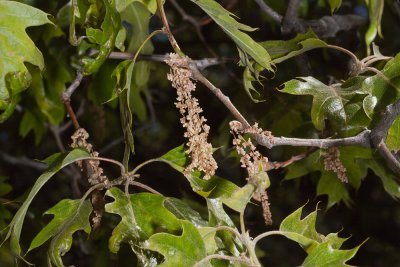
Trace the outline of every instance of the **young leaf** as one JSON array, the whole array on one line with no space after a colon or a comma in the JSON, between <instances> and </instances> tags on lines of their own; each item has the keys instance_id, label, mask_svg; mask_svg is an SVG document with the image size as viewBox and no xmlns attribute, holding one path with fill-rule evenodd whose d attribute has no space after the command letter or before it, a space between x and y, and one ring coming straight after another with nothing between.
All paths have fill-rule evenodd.
<instances>
[{"instance_id":1,"label":"young leaf","mask_svg":"<svg viewBox=\"0 0 400 267\"><path fill-rule=\"evenodd\" d=\"M331 13L333 13L341 6L342 2L342 0L330 0L328 1L331 9Z\"/></svg>"},{"instance_id":2,"label":"young leaf","mask_svg":"<svg viewBox=\"0 0 400 267\"><path fill-rule=\"evenodd\" d=\"M366 33L365 34L365 40L367 48L367 53L370 54L370 47L371 43L375 40L377 33L381 37L382 37L381 28L381 22L384 6L384 0L366 0L366 3L368 7L370 24L368 29Z\"/></svg>"},{"instance_id":3,"label":"young leaf","mask_svg":"<svg viewBox=\"0 0 400 267\"><path fill-rule=\"evenodd\" d=\"M242 24L238 22L233 18L233 14L228 11L222 7L219 3L213 0L191 0L207 13L223 30L236 44L243 52L249 55L253 59L260 65L264 68L270 71L274 71L270 56L266 50L260 45L256 42L248 35L244 31L250 32L255 30L257 30L246 25Z\"/></svg>"},{"instance_id":4,"label":"young leaf","mask_svg":"<svg viewBox=\"0 0 400 267\"><path fill-rule=\"evenodd\" d=\"M189 222L185 221L182 221L182 233L180 236L164 233L159 233L154 235L149 238L146 248L157 252L163 255L165 259L163 263L157 266L169 267L182 266L194 266L195 263L207 256L205 243L198 229ZM209 264L204 266L210 266Z\"/></svg>"},{"instance_id":5,"label":"young leaf","mask_svg":"<svg viewBox=\"0 0 400 267\"><path fill-rule=\"evenodd\" d=\"M15 215L9 226L10 228L6 236L5 240L11 238L11 248L16 254L20 255L21 249L19 242L22 228L27 211L33 199L41 188L45 185L50 178L56 174L59 170L72 163L80 160L87 159L91 157L86 151L79 149L75 149L70 152L66 154L60 154L62 153L55 154L46 159L45 161L49 166L48 170L39 177L35 183L26 199Z\"/></svg>"},{"instance_id":6,"label":"young leaf","mask_svg":"<svg viewBox=\"0 0 400 267\"><path fill-rule=\"evenodd\" d=\"M115 10L115 1L110 2L107 0L102 0L105 10L105 17L101 25L101 29L90 28L86 28L86 34L89 40L93 43L99 46L99 52L95 58L87 57L83 58L82 61L84 65L84 71L85 75L90 75L97 71L107 58L113 49L115 45L117 35L120 29L121 23L120 17L119 13Z\"/></svg>"},{"instance_id":7,"label":"young leaf","mask_svg":"<svg viewBox=\"0 0 400 267\"><path fill-rule=\"evenodd\" d=\"M50 259L57 267L64 267L61 257L71 248L72 240L72 236L76 231L83 230L88 234L90 234L91 228L89 218L92 211L92 206L89 200L84 201L79 209L81 201L77 200L64 199L43 214L51 214L55 216L39 233L33 240L28 250L28 252L40 246L48 240L52 238L49 250L49 255Z\"/></svg>"},{"instance_id":8,"label":"young leaf","mask_svg":"<svg viewBox=\"0 0 400 267\"><path fill-rule=\"evenodd\" d=\"M302 34L298 34L295 38L285 41L281 40L276 40L270 41L260 42L260 45L266 49L270 55L273 63L278 64L286 60L299 55L313 49L327 47L327 43L319 39L310 28L306 33Z\"/></svg>"},{"instance_id":9,"label":"young leaf","mask_svg":"<svg viewBox=\"0 0 400 267\"><path fill-rule=\"evenodd\" d=\"M308 255L304 262L303 262L301 266L308 267L322 266L327 267L350 267L350 265L347 265L346 262L355 256L355 255L362 244L352 249L348 250L341 250L333 248L329 243L324 243L316 248L312 251Z\"/></svg>"},{"instance_id":10,"label":"young leaf","mask_svg":"<svg viewBox=\"0 0 400 267\"><path fill-rule=\"evenodd\" d=\"M44 62L42 54L29 37L26 32L26 28L33 26L37 26L49 23L52 24L47 14L36 8L14 1L0 1L0 8L1 12L0 21L0 42L1 44L0 59L2 66L0 70L0 122L6 120L12 113L18 100L16 96L30 85L31 80L31 76L24 63L30 63L36 66L41 70L44 68Z\"/></svg>"},{"instance_id":11,"label":"young leaf","mask_svg":"<svg viewBox=\"0 0 400 267\"><path fill-rule=\"evenodd\" d=\"M215 199L219 199L227 206L239 212L242 212L250 200L255 189L254 185L248 184L241 188L228 180L215 176L208 180L201 179L199 172L193 172L191 176L187 177L194 191L205 198ZM162 156L161 158L173 168L180 172L184 172L184 167L188 164L189 160L183 145L182 145L171 150Z\"/></svg>"},{"instance_id":12,"label":"young leaf","mask_svg":"<svg viewBox=\"0 0 400 267\"><path fill-rule=\"evenodd\" d=\"M303 207L301 207L283 220L279 230L281 234L298 243L306 251L308 255L302 265L303 266L349 266L344 263L352 258L356 253L361 245L350 250L342 250L340 249L342 245L348 238L340 238L337 233L332 233L326 236L318 233L315 228L317 214L317 210L309 214L309 215L302 219L301 218Z\"/></svg>"}]
</instances>

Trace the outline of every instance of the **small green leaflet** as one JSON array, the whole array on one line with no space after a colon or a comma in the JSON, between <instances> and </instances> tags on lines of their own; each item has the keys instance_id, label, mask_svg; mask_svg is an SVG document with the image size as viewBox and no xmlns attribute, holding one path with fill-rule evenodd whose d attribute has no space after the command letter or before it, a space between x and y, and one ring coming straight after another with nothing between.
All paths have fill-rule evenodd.
<instances>
[{"instance_id":1,"label":"small green leaflet","mask_svg":"<svg viewBox=\"0 0 400 267\"><path fill-rule=\"evenodd\" d=\"M315 228L317 215L317 210L309 214L309 215L302 219L301 218L303 207L301 207L283 220L279 229L280 234L298 243L306 251L308 255L307 257L301 266L349 266L344 264L354 256L362 244L350 250L342 250L340 249L342 245L348 238L340 238L337 233L332 233L326 236L318 233Z\"/></svg>"},{"instance_id":2,"label":"small green leaflet","mask_svg":"<svg viewBox=\"0 0 400 267\"><path fill-rule=\"evenodd\" d=\"M386 144L387 144L389 149L392 150L396 150L394 151L400 150L400 117L398 117L394 122L390 128L388 132L388 135L386 140Z\"/></svg>"},{"instance_id":3,"label":"small green leaflet","mask_svg":"<svg viewBox=\"0 0 400 267\"><path fill-rule=\"evenodd\" d=\"M371 51L370 46L375 39L378 33L380 37L384 37L383 36L381 32L381 22L384 6L384 0L365 0L366 3L368 8L369 14L369 18L370 24L368 29L366 33L365 34L365 40L367 48L367 54L369 55Z\"/></svg>"},{"instance_id":4,"label":"small green leaflet","mask_svg":"<svg viewBox=\"0 0 400 267\"><path fill-rule=\"evenodd\" d=\"M270 55L273 63L277 64L306 52L310 50L319 48L323 48L328 46L328 44L318 38L310 28L306 33L302 34L298 34L295 38L285 41L281 40L274 40L270 41L260 42L260 45L266 49Z\"/></svg>"},{"instance_id":5,"label":"small green leaflet","mask_svg":"<svg viewBox=\"0 0 400 267\"><path fill-rule=\"evenodd\" d=\"M21 254L21 248L19 243L21 234L22 228L27 211L33 199L41 188L46 184L48 180L56 174L59 170L72 163L81 160L91 158L91 157L86 151L79 149L75 149L68 153L64 154L58 153L51 156L45 160L45 163L49 165L48 170L39 177L32 188L28 196L24 202L15 215L9 226L10 228L6 236L5 240L11 238L11 247L14 252L19 255Z\"/></svg>"},{"instance_id":6,"label":"small green leaflet","mask_svg":"<svg viewBox=\"0 0 400 267\"><path fill-rule=\"evenodd\" d=\"M33 240L29 248L28 252L40 246L51 238L49 253L50 260L58 267L64 267L61 257L70 250L72 243L72 236L76 231L83 230L90 235L91 229L89 218L92 211L92 206L89 200L85 200L80 208L80 200L63 199L53 207L44 213L54 215L54 217L38 234Z\"/></svg>"},{"instance_id":7,"label":"small green leaflet","mask_svg":"<svg viewBox=\"0 0 400 267\"><path fill-rule=\"evenodd\" d=\"M1 16L0 17L0 41L1 45L0 56L0 61L2 66L0 69L0 122L4 121L11 116L19 99L18 94L27 89L31 81L31 76L24 63L30 63L42 70L44 67L44 62L42 54L29 37L26 32L26 28L33 26L37 26L45 24L52 24L47 14L36 8L14 1L6 1L2 0L0 3Z\"/></svg>"},{"instance_id":8,"label":"small green leaflet","mask_svg":"<svg viewBox=\"0 0 400 267\"><path fill-rule=\"evenodd\" d=\"M228 180L215 176L212 177L208 180L200 179L200 172L193 172L191 176L187 177L194 191L205 198L214 199L219 199L227 206L239 212L243 212L243 211L250 200L255 189L255 185L248 184L241 188ZM184 167L188 164L189 160L188 156L185 152L185 147L182 145L169 151L160 158L176 170L183 173Z\"/></svg>"},{"instance_id":9,"label":"small green leaflet","mask_svg":"<svg viewBox=\"0 0 400 267\"><path fill-rule=\"evenodd\" d=\"M95 73L100 67L104 62L113 49L115 45L116 39L121 26L121 21L119 13L115 10L115 1L113 0L111 3L107 0L103 0L105 11L105 16L104 20L101 25L101 29L93 28L86 28L86 34L90 42L99 46L99 51L95 58L89 57L84 57L82 60L84 67L84 74L89 75Z\"/></svg>"},{"instance_id":10,"label":"small green leaflet","mask_svg":"<svg viewBox=\"0 0 400 267\"><path fill-rule=\"evenodd\" d=\"M328 0L331 10L331 13L333 13L338 9L339 9L342 3L342 0Z\"/></svg>"},{"instance_id":11,"label":"small green leaflet","mask_svg":"<svg viewBox=\"0 0 400 267\"><path fill-rule=\"evenodd\" d=\"M196 4L211 17L236 44L243 52L249 55L253 59L261 66L269 71L274 71L270 56L266 50L256 42L248 35L243 32L248 32L257 30L253 28L238 22L233 18L233 14L228 11L222 7L219 3L213 0L190 0Z\"/></svg>"}]
</instances>

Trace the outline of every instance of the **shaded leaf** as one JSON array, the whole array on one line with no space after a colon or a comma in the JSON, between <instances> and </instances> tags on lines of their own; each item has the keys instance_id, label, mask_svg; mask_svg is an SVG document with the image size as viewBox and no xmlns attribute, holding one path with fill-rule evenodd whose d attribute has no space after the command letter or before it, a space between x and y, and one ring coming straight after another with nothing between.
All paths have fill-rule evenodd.
<instances>
[{"instance_id":1,"label":"shaded leaf","mask_svg":"<svg viewBox=\"0 0 400 267\"><path fill-rule=\"evenodd\" d=\"M105 16L100 29L90 27L86 29L86 34L90 42L98 46L99 51L95 58L89 57L84 57L82 60L84 67L84 74L89 75L95 73L100 67L108 57L115 45L117 35L120 29L121 23L120 17L119 13L115 10L115 1L110 2L107 0L102 0L105 10Z\"/></svg>"},{"instance_id":2,"label":"shaded leaf","mask_svg":"<svg viewBox=\"0 0 400 267\"><path fill-rule=\"evenodd\" d=\"M21 248L19 244L22 227L24 222L25 216L30 205L33 199L41 188L46 184L49 179L61 169L70 164L77 161L90 158L91 157L86 151L79 149L75 149L70 152L66 154L60 154L62 153L54 154L45 161L49 166L48 170L40 176L35 183L26 199L15 215L9 226L10 228L6 236L6 240L11 238L11 247L14 252L19 255L21 252Z\"/></svg>"},{"instance_id":3,"label":"shaded leaf","mask_svg":"<svg viewBox=\"0 0 400 267\"><path fill-rule=\"evenodd\" d=\"M89 218L92 211L92 206L89 200L84 201L78 210L81 200L76 200L64 199L58 203L53 207L44 213L54 215L54 217L36 236L31 243L28 252L40 246L52 237L49 250L49 255L50 259L56 266L60 267L64 266L61 257L70 250L72 243L72 236L76 231L83 230L88 234L90 234L91 228Z\"/></svg>"},{"instance_id":4,"label":"shaded leaf","mask_svg":"<svg viewBox=\"0 0 400 267\"><path fill-rule=\"evenodd\" d=\"M334 172L325 170L324 165L324 158L321 151L316 151L306 158L292 164L288 167L288 171L285 177L285 180L296 179L311 173L318 172L320 173L320 179L317 186L317 195L322 195L326 194L328 197L328 202L327 206L330 207L342 201L348 206L350 203L350 197L345 185L338 178ZM366 148L354 147L349 146L349 147L339 147L340 155L340 160L345 168L349 183L353 188L357 189L360 187L362 180L366 177L368 168L368 167L364 160L372 159L373 155L371 150Z\"/></svg>"},{"instance_id":5,"label":"shaded leaf","mask_svg":"<svg viewBox=\"0 0 400 267\"><path fill-rule=\"evenodd\" d=\"M333 13L338 9L339 9L342 3L342 0L330 0L328 1L331 9L331 13Z\"/></svg>"},{"instance_id":6,"label":"shaded leaf","mask_svg":"<svg viewBox=\"0 0 400 267\"><path fill-rule=\"evenodd\" d=\"M26 32L26 28L33 26L37 26L49 23L52 24L47 14L40 10L30 6L14 1L0 1L0 8L1 12L0 21L0 42L2 46L0 53L0 59L2 66L0 70L0 123L8 118L12 113L17 101L16 97L19 93L28 88L31 81L31 76L24 63L29 63L35 65L41 70L44 68L44 62L42 54L29 37Z\"/></svg>"}]
</instances>

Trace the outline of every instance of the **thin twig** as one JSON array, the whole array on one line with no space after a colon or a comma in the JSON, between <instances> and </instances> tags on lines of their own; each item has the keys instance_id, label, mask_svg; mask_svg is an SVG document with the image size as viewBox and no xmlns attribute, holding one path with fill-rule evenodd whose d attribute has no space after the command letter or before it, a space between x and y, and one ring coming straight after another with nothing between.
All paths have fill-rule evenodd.
<instances>
[{"instance_id":1,"label":"thin twig","mask_svg":"<svg viewBox=\"0 0 400 267\"><path fill-rule=\"evenodd\" d=\"M278 24L281 24L282 22L283 17L278 13L267 5L264 0L254 0L259 6L261 9L263 11L270 17Z\"/></svg>"},{"instance_id":2,"label":"thin twig","mask_svg":"<svg viewBox=\"0 0 400 267\"><path fill-rule=\"evenodd\" d=\"M204 69L211 66L220 65L230 61L235 61L235 59L223 58L206 58L198 60L193 60L193 61L200 70ZM159 62L163 62L167 59L168 55L164 55L155 54L151 55L139 55L137 59L140 60L145 60ZM127 52L118 52L114 51L116 52L111 52L109 56L110 59L132 59L134 56L134 54Z\"/></svg>"},{"instance_id":3,"label":"thin twig","mask_svg":"<svg viewBox=\"0 0 400 267\"><path fill-rule=\"evenodd\" d=\"M3 161L8 163L12 165L20 165L30 167L37 170L42 171L46 170L47 169L47 165L43 163L30 159L24 156L20 157L16 157L8 154L2 151L0 151L0 159L4 160Z\"/></svg>"},{"instance_id":4,"label":"thin twig","mask_svg":"<svg viewBox=\"0 0 400 267\"><path fill-rule=\"evenodd\" d=\"M254 246L262 239L269 236L274 235L282 235L282 232L280 231L268 231L270 232L266 232L261 234L254 238L253 242Z\"/></svg>"},{"instance_id":5,"label":"thin twig","mask_svg":"<svg viewBox=\"0 0 400 267\"><path fill-rule=\"evenodd\" d=\"M396 102L387 106L385 111L380 121L374 129L372 129L371 136L371 140L375 148L377 148L380 153L387 163L391 170L400 175L400 162L392 152L390 151L385 143L388 133L389 129L393 123L400 114L400 100L397 100Z\"/></svg>"},{"instance_id":6,"label":"thin twig","mask_svg":"<svg viewBox=\"0 0 400 267\"><path fill-rule=\"evenodd\" d=\"M65 98L71 98L72 95L79 86L81 84L83 77L84 77L82 72L81 71L77 71L77 75L75 79L68 88L64 91L63 96Z\"/></svg>"}]
</instances>

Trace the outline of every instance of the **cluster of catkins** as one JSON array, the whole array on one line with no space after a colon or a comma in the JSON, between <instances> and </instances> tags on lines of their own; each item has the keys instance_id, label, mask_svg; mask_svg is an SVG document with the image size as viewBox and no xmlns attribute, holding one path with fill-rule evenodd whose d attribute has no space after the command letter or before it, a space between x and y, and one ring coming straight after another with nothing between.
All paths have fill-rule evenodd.
<instances>
[{"instance_id":1,"label":"cluster of catkins","mask_svg":"<svg viewBox=\"0 0 400 267\"><path fill-rule=\"evenodd\" d=\"M184 136L188 139L186 152L191 156L191 162L186 168L184 174L190 176L194 169L197 169L204 172L204 179L208 179L215 174L218 165L212 155L213 152L212 145L207 141L210 128L206 123L206 119L201 114L202 110L196 98L191 94L196 88L195 84L191 79L192 73L189 67L190 59L187 57L182 57L176 54L170 53L165 61L170 67L170 72L166 77L172 82L172 86L177 90L177 98L175 104L181 115L180 121L186 130Z\"/></svg>"},{"instance_id":2,"label":"cluster of catkins","mask_svg":"<svg viewBox=\"0 0 400 267\"><path fill-rule=\"evenodd\" d=\"M247 170L248 174L248 181L256 186L256 189L253 195L253 198L260 202L262 206L265 223L268 225L272 224L272 217L269 206L268 196L266 192L267 185L265 179L269 179L265 171L267 168L268 159L260 154L252 142L250 138L247 139L242 135L247 134L263 135L268 137L272 134L268 131L264 131L260 128L259 128L257 123L250 127L244 128L242 124L238 121L231 121L230 126L231 132L234 137L233 140L233 145L235 146L236 150L240 157L241 166Z\"/></svg>"},{"instance_id":3,"label":"cluster of catkins","mask_svg":"<svg viewBox=\"0 0 400 267\"><path fill-rule=\"evenodd\" d=\"M103 174L103 170L100 166L100 160L87 160L84 167L82 161L76 162L83 172L85 166L85 170L87 173L88 182L93 185L100 183L105 183L108 181L107 177ZM71 148L84 148L89 152L92 157L98 157L98 152L94 151L92 146L87 140L89 137L89 135L85 129L79 127L71 137L72 141Z\"/></svg>"},{"instance_id":4,"label":"cluster of catkins","mask_svg":"<svg viewBox=\"0 0 400 267\"><path fill-rule=\"evenodd\" d=\"M343 183L347 183L348 181L347 171L345 167L340 159L340 150L336 147L329 147L324 155L324 166L325 170L335 172L337 176Z\"/></svg>"}]
</instances>

